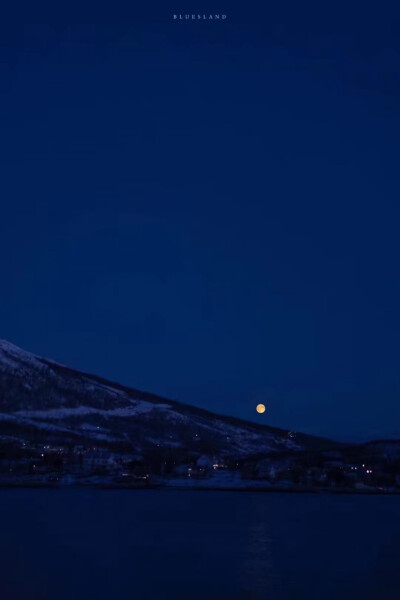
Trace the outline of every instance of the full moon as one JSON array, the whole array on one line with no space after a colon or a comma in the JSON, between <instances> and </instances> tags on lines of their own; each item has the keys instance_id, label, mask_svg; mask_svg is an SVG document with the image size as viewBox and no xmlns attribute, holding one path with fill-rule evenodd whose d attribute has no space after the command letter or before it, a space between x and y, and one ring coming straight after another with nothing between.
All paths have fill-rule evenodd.
<instances>
[{"instance_id":1,"label":"full moon","mask_svg":"<svg viewBox=\"0 0 400 600\"><path fill-rule=\"evenodd\" d=\"M263 404L258 404L256 407L256 411L259 413L264 413L266 409L265 405Z\"/></svg>"}]
</instances>

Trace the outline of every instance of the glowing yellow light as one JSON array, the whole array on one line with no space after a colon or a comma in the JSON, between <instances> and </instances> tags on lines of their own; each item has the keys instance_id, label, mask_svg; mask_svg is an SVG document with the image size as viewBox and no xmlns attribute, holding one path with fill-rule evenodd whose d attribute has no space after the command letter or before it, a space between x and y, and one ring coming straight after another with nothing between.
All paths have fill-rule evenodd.
<instances>
[{"instance_id":1,"label":"glowing yellow light","mask_svg":"<svg viewBox=\"0 0 400 600\"><path fill-rule=\"evenodd\" d=\"M257 412L260 413L260 414L265 412L266 408L264 404L258 404L256 407Z\"/></svg>"}]
</instances>

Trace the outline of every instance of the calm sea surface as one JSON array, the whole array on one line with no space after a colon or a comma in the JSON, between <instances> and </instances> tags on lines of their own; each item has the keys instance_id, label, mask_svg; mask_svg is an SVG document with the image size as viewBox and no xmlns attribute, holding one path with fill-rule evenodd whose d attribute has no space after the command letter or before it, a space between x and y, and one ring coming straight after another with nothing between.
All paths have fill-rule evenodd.
<instances>
[{"instance_id":1,"label":"calm sea surface","mask_svg":"<svg viewBox=\"0 0 400 600\"><path fill-rule=\"evenodd\" d=\"M0 600L254 600L331 600L400 600L400 497L253 493L165 491L4 490L0 490Z\"/></svg>"}]
</instances>

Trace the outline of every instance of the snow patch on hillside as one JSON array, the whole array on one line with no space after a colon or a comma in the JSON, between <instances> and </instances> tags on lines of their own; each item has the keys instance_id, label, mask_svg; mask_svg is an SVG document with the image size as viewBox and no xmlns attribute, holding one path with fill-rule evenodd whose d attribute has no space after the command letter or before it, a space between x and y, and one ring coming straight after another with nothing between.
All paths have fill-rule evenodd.
<instances>
[{"instance_id":1,"label":"snow patch on hillside","mask_svg":"<svg viewBox=\"0 0 400 600\"><path fill-rule=\"evenodd\" d=\"M155 405L148 402L142 401L135 404L125 407L110 409L99 409L94 407L84 406L75 407L67 408L69 407L41 410L27 410L17 411L11 414L16 416L47 420L62 420L77 416L92 415L98 415L106 417L134 417L144 413L148 413L161 408L170 408L167 404L161 404Z\"/></svg>"}]
</instances>

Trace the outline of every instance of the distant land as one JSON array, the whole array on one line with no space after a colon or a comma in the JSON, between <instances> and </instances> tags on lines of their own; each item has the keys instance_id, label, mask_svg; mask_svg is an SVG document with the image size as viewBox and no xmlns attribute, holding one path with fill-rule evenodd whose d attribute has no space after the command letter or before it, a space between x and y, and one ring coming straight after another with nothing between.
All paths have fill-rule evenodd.
<instances>
[{"instance_id":1,"label":"distant land","mask_svg":"<svg viewBox=\"0 0 400 600\"><path fill-rule=\"evenodd\" d=\"M395 493L400 492L400 440L387 440L349 445L326 439L258 424L212 412L123 386L31 354L4 340L0 340L0 486L65 486L70 485L137 488L144 487L181 487L197 489L232 489Z\"/></svg>"}]
</instances>

